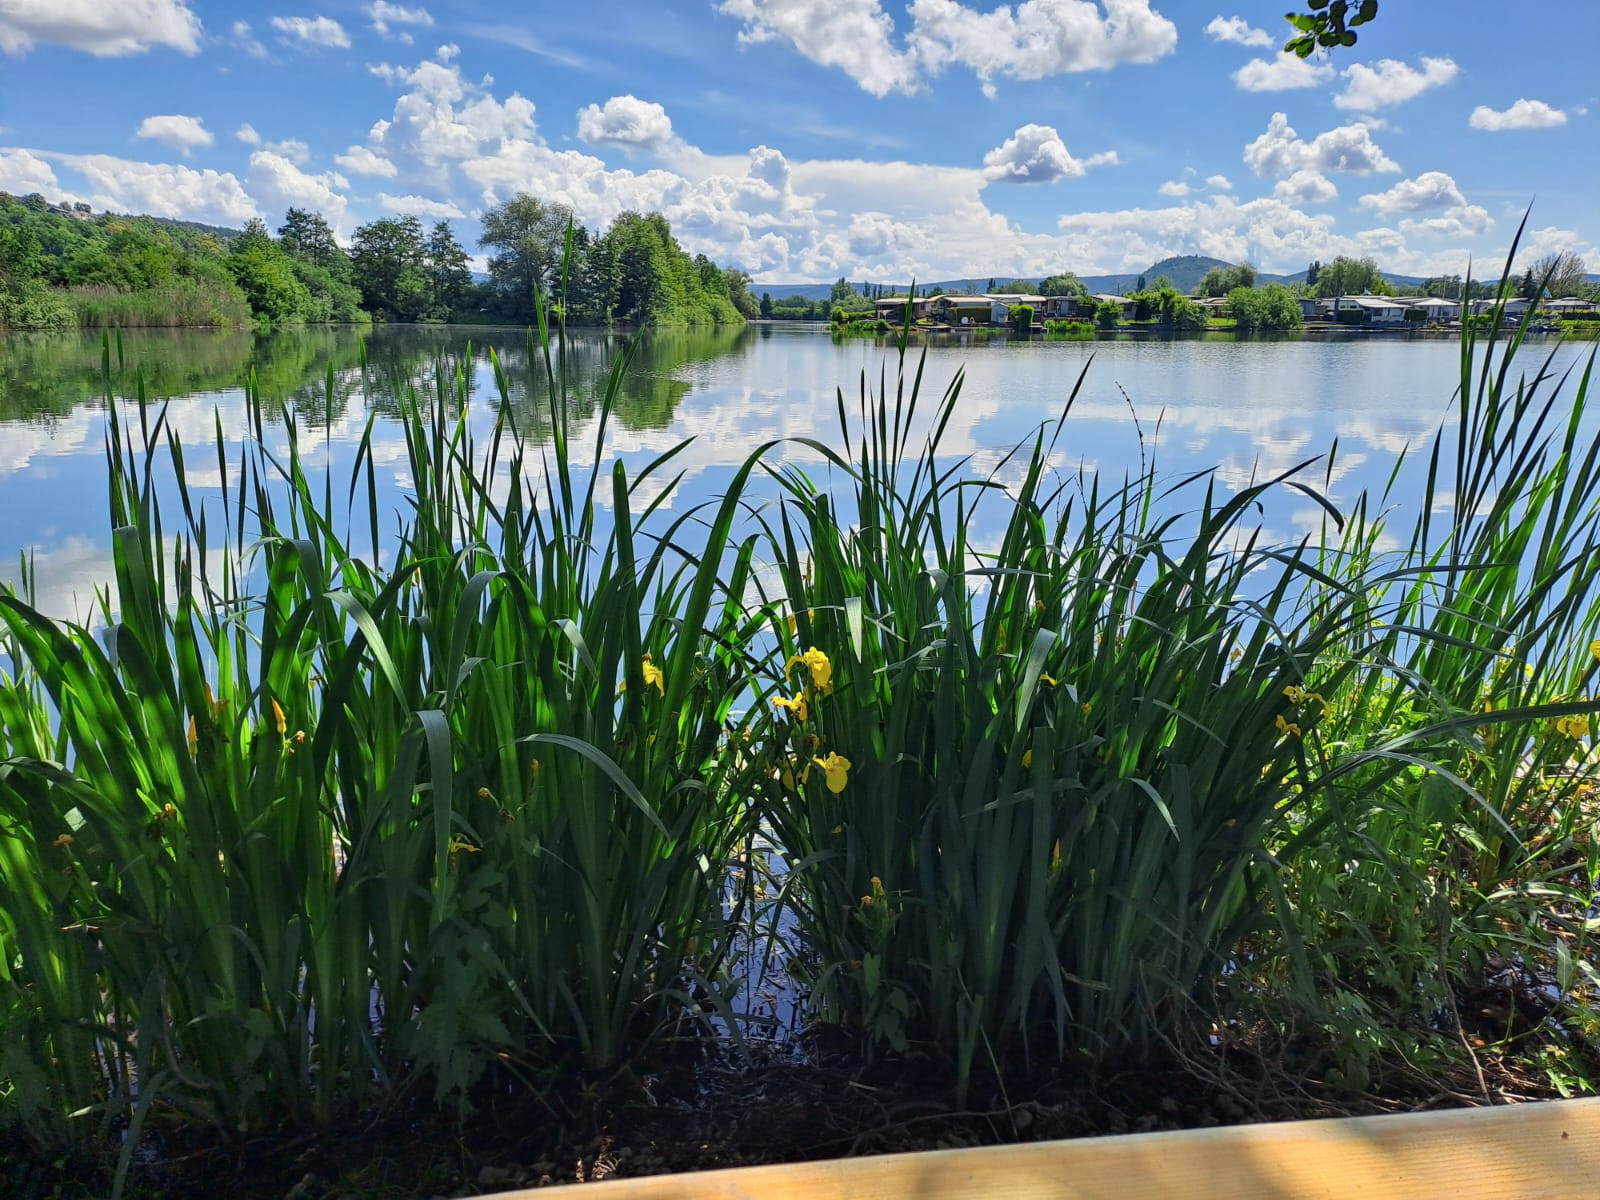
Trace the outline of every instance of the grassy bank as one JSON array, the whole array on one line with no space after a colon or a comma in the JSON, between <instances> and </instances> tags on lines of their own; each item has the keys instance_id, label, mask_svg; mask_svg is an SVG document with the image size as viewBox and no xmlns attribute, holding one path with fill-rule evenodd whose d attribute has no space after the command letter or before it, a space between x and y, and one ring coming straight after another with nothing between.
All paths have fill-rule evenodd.
<instances>
[{"instance_id":1,"label":"grassy bank","mask_svg":"<svg viewBox=\"0 0 1600 1200\"><path fill-rule=\"evenodd\" d=\"M1458 420L1428 447L1425 494L1329 500L1330 458L1232 493L1205 474L1172 484L1148 462L1119 481L1052 470L1073 406L984 478L942 444L963 381L930 382L902 340L895 372L837 403L838 436L804 443L811 467L755 446L713 501L674 505L679 446L632 470L602 453L628 366L622 357L600 397L568 395L560 335L530 339L525 380L496 363L493 430L474 439L468 379L442 363L428 395L401 381L373 403L399 415L413 503L389 535L371 424L342 476L312 474L290 411L286 453L266 450L267 403L251 383L252 441L183 446L157 403L120 403L105 354L114 585L99 632L47 621L20 592L0 598L0 1122L35 1153L116 1153L126 1173L145 1130L180 1123L236 1138L401 1110L464 1114L512 1091L568 1105L675 1039L743 1039L759 1033L741 983L782 958L811 1018L845 1031L857 1055L921 1058L957 1091L1150 1057L1163 1047L1210 1055L1214 1030L1265 1029L1294 1050L1284 1068L1358 1094L1400 1062L1443 1073L1472 1053L1452 1008L1505 961L1556 987L1565 1036L1530 1044L1581 1089L1595 990L1583 915L1600 873L1588 800L1600 601L1600 449L1584 421L1591 375L1512 374L1519 334L1463 332ZM1284 544L1261 532L1262 513L1310 499L1327 518L1319 535ZM188 482L197 462L222 486L209 500ZM1390 528L1392 501L1421 514L1409 529ZM534 438L519 393L541 405Z\"/></svg>"},{"instance_id":2,"label":"grassy bank","mask_svg":"<svg viewBox=\"0 0 1600 1200\"><path fill-rule=\"evenodd\" d=\"M86 286L73 289L64 296L75 312L77 326L90 329L155 327L168 328L216 327L221 328L247 328L255 324L249 306L238 289L220 281L201 279L179 279L159 288L131 292L105 286Z\"/></svg>"}]
</instances>

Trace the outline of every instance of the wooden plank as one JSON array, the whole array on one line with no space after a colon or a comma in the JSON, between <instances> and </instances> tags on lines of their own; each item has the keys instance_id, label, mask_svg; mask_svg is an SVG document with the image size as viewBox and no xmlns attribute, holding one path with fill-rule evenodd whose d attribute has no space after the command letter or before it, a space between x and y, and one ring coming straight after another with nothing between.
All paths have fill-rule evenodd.
<instances>
[{"instance_id":1,"label":"wooden plank","mask_svg":"<svg viewBox=\"0 0 1600 1200\"><path fill-rule=\"evenodd\" d=\"M1479 1109L1233 1127L775 1165L504 1192L496 1200L554 1200L580 1192L593 1200L962 1200L997 1196L1013 1200L1578 1200L1600 1200L1600 1098Z\"/></svg>"}]
</instances>

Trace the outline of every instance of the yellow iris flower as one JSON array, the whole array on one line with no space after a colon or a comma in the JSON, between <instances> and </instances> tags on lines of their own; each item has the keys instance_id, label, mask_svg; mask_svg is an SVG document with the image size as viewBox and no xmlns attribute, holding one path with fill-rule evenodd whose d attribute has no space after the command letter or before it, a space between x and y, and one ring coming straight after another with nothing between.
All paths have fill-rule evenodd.
<instances>
[{"instance_id":1,"label":"yellow iris flower","mask_svg":"<svg viewBox=\"0 0 1600 1200\"><path fill-rule=\"evenodd\" d=\"M658 689L658 693L664 696L664 675L660 668L655 665L648 654L643 656L641 671L646 689L653 685ZM618 689L619 693L625 693L627 689L627 683L625 678L619 685Z\"/></svg>"},{"instance_id":2,"label":"yellow iris flower","mask_svg":"<svg viewBox=\"0 0 1600 1200\"><path fill-rule=\"evenodd\" d=\"M1554 727L1557 733L1574 740L1580 740L1588 737L1590 733L1590 719L1585 715L1574 715L1557 718L1554 723Z\"/></svg>"},{"instance_id":3,"label":"yellow iris flower","mask_svg":"<svg viewBox=\"0 0 1600 1200\"><path fill-rule=\"evenodd\" d=\"M809 670L813 684L822 693L827 695L831 690L832 665L826 653L820 649L812 647L790 658L785 665L785 678L789 679L795 666L799 665Z\"/></svg>"},{"instance_id":4,"label":"yellow iris flower","mask_svg":"<svg viewBox=\"0 0 1600 1200\"><path fill-rule=\"evenodd\" d=\"M787 710L800 722L808 721L808 707L805 695L801 694L792 699L781 697L775 697L772 701L774 707Z\"/></svg>"},{"instance_id":5,"label":"yellow iris flower","mask_svg":"<svg viewBox=\"0 0 1600 1200\"><path fill-rule=\"evenodd\" d=\"M828 789L835 794L841 793L847 785L851 761L831 751L825 758L813 758L812 762L824 771Z\"/></svg>"}]
</instances>

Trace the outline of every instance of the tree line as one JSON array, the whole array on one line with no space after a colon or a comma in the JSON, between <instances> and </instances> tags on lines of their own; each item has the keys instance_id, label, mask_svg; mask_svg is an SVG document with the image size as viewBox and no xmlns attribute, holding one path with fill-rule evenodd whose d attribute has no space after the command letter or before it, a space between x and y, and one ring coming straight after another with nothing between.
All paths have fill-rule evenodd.
<instances>
[{"instance_id":1,"label":"tree line","mask_svg":"<svg viewBox=\"0 0 1600 1200\"><path fill-rule=\"evenodd\" d=\"M551 308L576 324L734 325L760 312L745 273L684 252L661 213L622 212L603 232L590 232L564 207L521 193L485 212L479 246L490 251L487 280L474 279L467 250L444 220L427 227L411 215L378 219L358 227L346 247L322 214L291 207L275 233L255 218L241 231L154 218L93 214L86 205L53 204L36 194L19 198L0 192L0 327L44 329L107 325L194 325L275 327L290 324L386 321L534 321L536 288Z\"/></svg>"}]
</instances>

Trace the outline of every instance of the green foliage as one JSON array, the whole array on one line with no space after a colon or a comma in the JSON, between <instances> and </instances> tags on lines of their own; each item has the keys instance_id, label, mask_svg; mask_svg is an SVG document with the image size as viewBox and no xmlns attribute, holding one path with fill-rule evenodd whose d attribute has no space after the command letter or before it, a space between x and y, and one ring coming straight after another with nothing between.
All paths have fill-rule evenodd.
<instances>
[{"instance_id":1,"label":"green foliage","mask_svg":"<svg viewBox=\"0 0 1600 1200\"><path fill-rule=\"evenodd\" d=\"M1096 337L1094 324L1078 320L1050 320L1045 323L1047 340L1076 340L1093 341Z\"/></svg>"},{"instance_id":2,"label":"green foliage","mask_svg":"<svg viewBox=\"0 0 1600 1200\"><path fill-rule=\"evenodd\" d=\"M1354 46L1359 38L1354 29L1376 18L1379 0L1306 0L1309 11L1304 13L1287 13L1284 18L1299 32L1284 43L1283 50L1304 59L1319 49L1346 48Z\"/></svg>"},{"instance_id":3,"label":"green foliage","mask_svg":"<svg viewBox=\"0 0 1600 1200\"><path fill-rule=\"evenodd\" d=\"M1086 298L1089 294L1086 286L1073 272L1064 272L1043 278L1037 286L1037 294L1047 297L1060 296L1076 296Z\"/></svg>"},{"instance_id":4,"label":"green foliage","mask_svg":"<svg viewBox=\"0 0 1600 1200\"><path fill-rule=\"evenodd\" d=\"M1282 284L1268 284L1261 288L1238 287L1228 293L1228 310L1240 332L1276 331L1300 328L1303 323L1303 312L1300 301Z\"/></svg>"},{"instance_id":5,"label":"green foliage","mask_svg":"<svg viewBox=\"0 0 1600 1200\"><path fill-rule=\"evenodd\" d=\"M1060 425L1022 449L1023 483L972 482L944 464L938 437L960 399L960 377L925 418L933 433L916 449L901 431L919 427L919 373L903 362L893 398L864 394L827 453L851 491L834 497L794 470L784 476L791 499L778 520L783 610L768 692L770 718L753 741L771 770L764 813L795 871L784 890L817 961L806 977L822 1016L854 1026L885 1046L937 1045L963 1079L978 1066L999 1070L1021 1053L1039 1063L1151 1046L1168 1019L1223 968L1228 946L1265 908L1253 846L1286 821L1294 746L1276 726L1284 672L1317 656L1323 633L1307 628L1286 645L1247 615L1254 601L1273 607L1300 586L1299 556L1257 547L1240 526L1271 484L1222 500L1193 482L1186 523L1149 517L1160 484L1153 473L1109 494L1089 478L1057 491L1046 487L1046 468ZM967 538L992 503L1003 531L996 550L981 553Z\"/></svg>"},{"instance_id":6,"label":"green foliage","mask_svg":"<svg viewBox=\"0 0 1600 1200\"><path fill-rule=\"evenodd\" d=\"M1583 921L1600 876L1583 790L1597 766L1594 733L1600 591L1600 477L1594 436L1582 429L1596 358L1589 354L1570 393L1544 373L1518 380L1508 372L1527 325L1507 328L1498 314L1464 327L1457 409L1426 449L1427 488L1409 530L1390 530L1395 496L1362 497L1339 532L1324 529L1323 574L1304 602L1304 621L1338 622L1344 630L1301 702L1306 760L1328 768L1329 781L1283 849L1295 857L1283 917L1295 936L1281 948L1267 990L1298 1005L1329 1030L1350 1022L1339 1013L1351 996L1360 1002L1367 1046L1380 1050L1402 1028L1423 1029L1455 1004L1452 987L1479 984L1493 959L1515 957L1581 1010L1600 982L1593 964L1592 925ZM1362 1087L1375 1064L1371 1052L1336 1065L1341 1086ZM1356 744L1369 749L1342 768L1332 764Z\"/></svg>"},{"instance_id":7,"label":"green foliage","mask_svg":"<svg viewBox=\"0 0 1600 1200\"><path fill-rule=\"evenodd\" d=\"M209 228L144 218L91 214L86 205L50 205L39 195L15 198L0 192L0 326L15 328L57 328L115 320L127 324L176 325L197 311L211 323L248 323L252 318L226 264L227 247Z\"/></svg>"},{"instance_id":8,"label":"green foliage","mask_svg":"<svg viewBox=\"0 0 1600 1200\"><path fill-rule=\"evenodd\" d=\"M292 259L270 238L260 220L253 220L233 245L227 259L227 267L244 294L251 309L259 318L274 324L303 320L312 307L311 293L296 274Z\"/></svg>"},{"instance_id":9,"label":"green foliage","mask_svg":"<svg viewBox=\"0 0 1600 1200\"><path fill-rule=\"evenodd\" d=\"M1316 278L1315 295L1324 298L1355 294L1393 294L1393 289L1386 281L1371 256L1357 259L1339 255L1330 263L1321 266Z\"/></svg>"},{"instance_id":10,"label":"green foliage","mask_svg":"<svg viewBox=\"0 0 1600 1200\"><path fill-rule=\"evenodd\" d=\"M0 324L15 327L237 325L366 320L357 290L350 284L350 263L322 216L291 208L275 241L259 220L240 233L153 219L90 215L86 207L49 206L40 198L13 199L0 193L0 297Z\"/></svg>"},{"instance_id":11,"label":"green foliage","mask_svg":"<svg viewBox=\"0 0 1600 1200\"><path fill-rule=\"evenodd\" d=\"M1583 296L1587 290L1587 267L1583 258L1572 251L1554 251L1541 256L1529 265L1526 272L1534 284L1524 295L1555 298Z\"/></svg>"},{"instance_id":12,"label":"green foliage","mask_svg":"<svg viewBox=\"0 0 1600 1200\"><path fill-rule=\"evenodd\" d=\"M549 474L494 503L473 472L534 479L513 428L477 448L466 430L467 376L442 368L433 397L397 396L417 498L392 568L380 571L332 528L327 496L307 479L296 418L282 412L288 451L268 453L260 436L268 406L253 386L247 400L255 437L236 461L219 426L220 508L209 523L154 404L123 408L106 379L116 577L108 653L92 631L49 623L20 595L0 595L0 828L0 1061L10 1086L0 1108L44 1139L102 1134L155 1103L235 1134L289 1122L329 1123L345 1107L422 1086L463 1102L486 1070L614 1069L686 1010L689 989L718 1001L717 971L728 946L722 898L748 816L731 802L730 708L746 684L744 596L752 548L690 560L668 550L704 519L710 546L728 544L748 463L712 513L671 514L632 493L660 467L573 470L565 434L573 400L550 354L530 343L526 362L541 363ZM371 442L364 442L348 480L353 526L379 546ZM170 508L151 487L144 445L167 447ZM620 369L599 401L602 429L619 397ZM597 524L597 489L609 485L612 523ZM258 548L257 575L237 565L247 544ZM501 411L513 411L507 378L499 374Z\"/></svg>"},{"instance_id":13,"label":"green foliage","mask_svg":"<svg viewBox=\"0 0 1600 1200\"><path fill-rule=\"evenodd\" d=\"M375 315L398 321L415 321L428 313L430 302L426 251L421 224L415 217L382 218L358 228L354 236L351 257L354 284L360 289L365 307Z\"/></svg>"},{"instance_id":14,"label":"green foliage","mask_svg":"<svg viewBox=\"0 0 1600 1200\"><path fill-rule=\"evenodd\" d=\"M47 288L35 278L14 282L0 280L0 328L50 330L70 328L77 322L73 307L60 293Z\"/></svg>"},{"instance_id":15,"label":"green foliage","mask_svg":"<svg viewBox=\"0 0 1600 1200\"><path fill-rule=\"evenodd\" d=\"M566 234L574 219L571 210L564 205L548 203L526 193L520 193L485 212L479 246L494 250L489 261L490 284L507 314L529 325L533 321L535 294L552 295L559 283L558 272L563 259Z\"/></svg>"},{"instance_id":16,"label":"green foliage","mask_svg":"<svg viewBox=\"0 0 1600 1200\"><path fill-rule=\"evenodd\" d=\"M1237 288L1253 288L1256 283L1257 274L1255 269L1249 262L1231 266L1212 268L1202 278L1197 289L1199 294L1206 297L1216 297L1227 296Z\"/></svg>"},{"instance_id":17,"label":"green foliage","mask_svg":"<svg viewBox=\"0 0 1600 1200\"><path fill-rule=\"evenodd\" d=\"M1099 328L1106 330L1115 329L1120 322L1123 308L1115 301L1107 300L1102 302L1095 308L1094 319Z\"/></svg>"},{"instance_id":18,"label":"green foliage","mask_svg":"<svg viewBox=\"0 0 1600 1200\"><path fill-rule=\"evenodd\" d=\"M1030 304L1018 304L1011 307L1009 311L1009 323L1014 333L1021 335L1026 335L1031 331L1035 312Z\"/></svg>"},{"instance_id":19,"label":"green foliage","mask_svg":"<svg viewBox=\"0 0 1600 1200\"><path fill-rule=\"evenodd\" d=\"M233 282L180 278L163 287L130 292L108 287L75 287L63 295L73 314L70 323L86 329L155 327L178 328L240 328L250 326L256 319L243 292Z\"/></svg>"}]
</instances>

